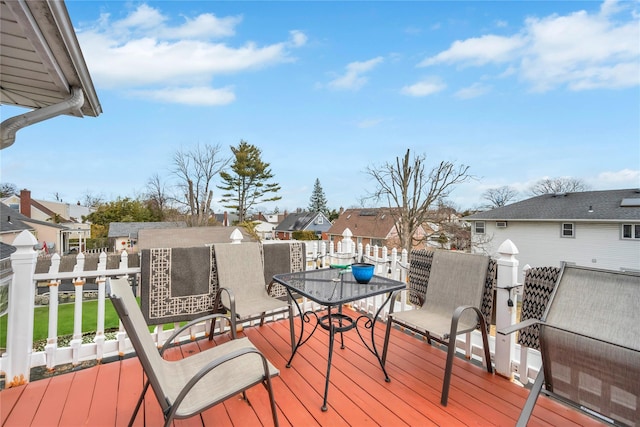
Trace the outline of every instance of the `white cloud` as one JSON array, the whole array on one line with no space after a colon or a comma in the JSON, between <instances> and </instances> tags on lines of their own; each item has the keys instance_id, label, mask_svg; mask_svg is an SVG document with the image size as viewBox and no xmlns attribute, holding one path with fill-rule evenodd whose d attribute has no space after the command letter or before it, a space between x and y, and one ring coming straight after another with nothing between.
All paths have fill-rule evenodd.
<instances>
[{"instance_id":1,"label":"white cloud","mask_svg":"<svg viewBox=\"0 0 640 427\"><path fill-rule=\"evenodd\" d=\"M219 18L212 14L209 13L200 15L193 19L185 17L185 24L171 28L165 28L160 36L166 38L171 38L175 39L188 38L213 37L219 38L223 37L227 37L235 35L235 27L242 21L242 17L229 17Z\"/></svg>"},{"instance_id":2,"label":"white cloud","mask_svg":"<svg viewBox=\"0 0 640 427\"><path fill-rule=\"evenodd\" d=\"M359 62L358 61L349 63L346 67L346 70L344 74L329 82L327 86L332 89L339 90L358 90L367 83L368 79L363 75L372 70L374 67L383 62L383 58L379 56L370 60Z\"/></svg>"},{"instance_id":3,"label":"white cloud","mask_svg":"<svg viewBox=\"0 0 640 427\"><path fill-rule=\"evenodd\" d=\"M442 52L433 57L427 58L418 64L419 68L443 63L447 64L456 63L460 63L468 65L483 65L493 62L505 62L512 59L515 51L523 46L524 41L518 37L507 37L491 35L487 35L477 38L472 38L461 41L455 41L448 50Z\"/></svg>"},{"instance_id":4,"label":"white cloud","mask_svg":"<svg viewBox=\"0 0 640 427\"><path fill-rule=\"evenodd\" d=\"M204 94L215 94L216 102L195 101L201 105L219 105L233 101L235 97L230 88L218 89L210 87L211 80L216 75L237 73L293 61L291 49L303 46L308 38L303 32L296 30L291 31L289 40L262 46L250 41L238 46L232 46L226 43L211 40L235 35L237 26L242 20L240 16L218 17L209 13L183 18L183 22L178 25L170 25L168 17L163 15L159 9L142 4L123 19L112 21L110 15L102 15L93 27L80 28L77 32L85 58L92 73L92 78L97 86L128 90L141 95L158 94L156 99L161 99L163 93L173 93L175 87L181 87L179 96L170 96L166 99L180 100L185 95L184 103L191 103L190 99L194 99L194 93L188 95L190 86Z\"/></svg>"},{"instance_id":5,"label":"white cloud","mask_svg":"<svg viewBox=\"0 0 640 427\"><path fill-rule=\"evenodd\" d=\"M290 33L293 46L298 47L305 45L308 39L306 35L301 31L297 30L291 30Z\"/></svg>"},{"instance_id":6,"label":"white cloud","mask_svg":"<svg viewBox=\"0 0 640 427\"><path fill-rule=\"evenodd\" d=\"M144 90L134 91L133 93L143 98L169 103L181 104L195 106L214 106L227 105L235 100L235 95L231 88L226 88L216 89L209 87L193 87L181 88L174 87L155 90Z\"/></svg>"},{"instance_id":7,"label":"white cloud","mask_svg":"<svg viewBox=\"0 0 640 427\"><path fill-rule=\"evenodd\" d=\"M470 86L461 89L456 92L455 96L461 99L469 99L478 97L483 95L487 93L491 90L490 86L479 83L475 83Z\"/></svg>"},{"instance_id":8,"label":"white cloud","mask_svg":"<svg viewBox=\"0 0 640 427\"><path fill-rule=\"evenodd\" d=\"M565 15L552 15L540 18L532 17L526 19L521 30L510 37L490 35L455 41L448 49L425 59L417 65L422 67L445 64L469 66L504 65L509 73L501 72L502 77L515 71L518 77L529 83L535 91L545 91L564 86L572 90L583 90L601 88L620 88L637 86L640 82L640 20L635 10L625 15L633 3L608 0L602 4L599 12L590 14L583 10Z\"/></svg>"},{"instance_id":9,"label":"white cloud","mask_svg":"<svg viewBox=\"0 0 640 427\"><path fill-rule=\"evenodd\" d=\"M600 188L614 186L618 188L628 187L629 188L640 188L640 170L624 169L623 170L610 172L603 172L597 175L596 179L593 181L594 187L596 186Z\"/></svg>"},{"instance_id":10,"label":"white cloud","mask_svg":"<svg viewBox=\"0 0 640 427\"><path fill-rule=\"evenodd\" d=\"M416 97L421 97L431 95L441 91L445 89L446 85L437 78L427 78L411 85L405 86L401 89L401 93L405 95Z\"/></svg>"},{"instance_id":11,"label":"white cloud","mask_svg":"<svg viewBox=\"0 0 640 427\"><path fill-rule=\"evenodd\" d=\"M529 35L530 42L521 62L521 75L533 85L534 89L542 91L565 84L573 90L600 88L631 87L638 84L640 79L639 73L640 47L638 41L640 37L640 27L637 21L617 25L605 15L588 15L584 10L567 16L554 16L541 19L530 18L526 22L526 30Z\"/></svg>"}]
</instances>

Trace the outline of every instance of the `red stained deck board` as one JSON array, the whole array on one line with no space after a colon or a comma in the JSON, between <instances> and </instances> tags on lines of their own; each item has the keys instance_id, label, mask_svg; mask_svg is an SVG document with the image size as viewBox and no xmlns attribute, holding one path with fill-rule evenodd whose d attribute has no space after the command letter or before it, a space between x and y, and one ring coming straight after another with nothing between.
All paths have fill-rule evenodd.
<instances>
[{"instance_id":1,"label":"red stained deck board","mask_svg":"<svg viewBox=\"0 0 640 427\"><path fill-rule=\"evenodd\" d=\"M80 370L73 373L73 379L60 421L60 426L72 426L84 424L87 418L95 390L98 371L97 366L92 368Z\"/></svg>"},{"instance_id":2,"label":"red stained deck board","mask_svg":"<svg viewBox=\"0 0 640 427\"><path fill-rule=\"evenodd\" d=\"M499 376L488 374L484 368L461 358L455 359L448 407L439 404L446 352L393 328L387 366L392 382L386 383L379 365L375 358L362 344L354 330L344 334L346 347L343 351L336 340L329 393L329 411L321 412L328 347L328 333L318 329L313 338L299 350L290 369L284 366L291 354L288 321L280 321L247 328L239 336L246 335L280 371L273 384L279 419L282 426L389 425L513 425L528 395L527 390ZM0 414L3 426L82 425L126 425L142 388L142 368L135 357L37 381L0 392ZM270 426L272 422L267 391L259 385L247 391L252 407L239 398L235 397L196 416L174 422L174 427L201 426ZM601 426L597 420L542 395L537 401L530 426L567 425ZM163 419L160 406L150 389L134 425L162 425ZM178 358L229 340L228 333L215 336L213 342L202 340L186 344L180 349L170 349L167 358ZM383 344L385 325L380 322L374 333L379 347ZM298 329L300 320L295 318Z\"/></svg>"},{"instance_id":3,"label":"red stained deck board","mask_svg":"<svg viewBox=\"0 0 640 427\"><path fill-rule=\"evenodd\" d=\"M39 406L46 392L49 385L49 379L45 380L28 383L31 386L26 388L14 406L9 417L3 424L3 426L10 427L14 426L19 427L30 425L32 423L35 413L32 408Z\"/></svg>"},{"instance_id":4,"label":"red stained deck board","mask_svg":"<svg viewBox=\"0 0 640 427\"><path fill-rule=\"evenodd\" d=\"M0 425L4 425L4 424L9 417L14 407L19 400L22 393L26 390L26 386L21 386L2 390L0 393Z\"/></svg>"},{"instance_id":5,"label":"red stained deck board","mask_svg":"<svg viewBox=\"0 0 640 427\"><path fill-rule=\"evenodd\" d=\"M74 375L61 375L56 377L51 378L45 395L32 422L34 426L55 425L61 418L73 381Z\"/></svg>"}]
</instances>

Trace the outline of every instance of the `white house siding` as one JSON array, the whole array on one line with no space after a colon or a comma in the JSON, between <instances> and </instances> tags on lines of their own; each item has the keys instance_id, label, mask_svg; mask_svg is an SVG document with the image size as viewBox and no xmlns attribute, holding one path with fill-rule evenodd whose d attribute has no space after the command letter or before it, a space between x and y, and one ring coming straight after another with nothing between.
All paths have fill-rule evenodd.
<instances>
[{"instance_id":1,"label":"white house siding","mask_svg":"<svg viewBox=\"0 0 640 427\"><path fill-rule=\"evenodd\" d=\"M519 250L519 280L522 280L522 268L527 264L533 267L542 266L559 266L562 261L572 262L578 265L615 270L626 269L640 270L640 240L621 239L620 223L588 223L574 222L575 238L561 238L561 222L524 222L510 221L506 228L496 228L496 221L485 220L485 235L473 235L473 252L487 253L495 257L501 243L509 238ZM487 241L484 245L477 243Z\"/></svg>"}]
</instances>

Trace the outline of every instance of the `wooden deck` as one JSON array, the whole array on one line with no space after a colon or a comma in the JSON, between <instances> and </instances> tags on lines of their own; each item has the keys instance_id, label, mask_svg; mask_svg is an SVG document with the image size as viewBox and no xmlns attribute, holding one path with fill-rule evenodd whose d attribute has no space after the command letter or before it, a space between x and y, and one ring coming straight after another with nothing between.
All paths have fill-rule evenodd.
<instances>
[{"instance_id":1,"label":"wooden deck","mask_svg":"<svg viewBox=\"0 0 640 427\"><path fill-rule=\"evenodd\" d=\"M327 353L327 332L318 330L312 339L300 349L290 369L285 367L290 351L288 321L281 321L244 329L244 333L281 371L273 382L280 424L284 426L438 426L489 425L513 426L528 394L527 390L501 377L489 374L482 368L462 359L455 360L448 407L440 406L440 395L446 352L398 330L393 331L387 364L391 382L386 383L377 361L365 348L354 331L345 333L345 350L335 346L329 393L329 410L321 412ZM126 426L142 387L142 370L138 360L134 357L36 381L0 392L1 426ZM272 424L267 394L263 387L257 386L247 392L251 406L239 398L232 398L200 415L184 420L176 420L174 426L268 426ZM529 426L550 426L601 425L598 421L546 397L540 396ZM138 415L135 425L162 426L162 413L150 390L144 406ZM166 357L178 358L216 344L206 340L198 340L170 350ZM384 324L377 327L376 338L382 344ZM220 342L229 338L222 336L215 339Z\"/></svg>"}]
</instances>

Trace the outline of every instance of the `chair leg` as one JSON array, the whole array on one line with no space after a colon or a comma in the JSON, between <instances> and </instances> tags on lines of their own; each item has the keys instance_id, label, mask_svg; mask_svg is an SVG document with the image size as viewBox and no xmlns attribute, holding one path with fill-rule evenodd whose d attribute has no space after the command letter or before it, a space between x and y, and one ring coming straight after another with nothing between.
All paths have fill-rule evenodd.
<instances>
[{"instance_id":1,"label":"chair leg","mask_svg":"<svg viewBox=\"0 0 640 427\"><path fill-rule=\"evenodd\" d=\"M488 337L485 319L483 316L480 316L481 331L483 342L484 354L484 358L487 370L489 373L493 373L492 363L491 361L490 350L488 341Z\"/></svg>"},{"instance_id":2,"label":"chair leg","mask_svg":"<svg viewBox=\"0 0 640 427\"><path fill-rule=\"evenodd\" d=\"M521 412L517 422L516 427L526 427L535 405L538 397L542 389L544 381L544 371L540 370L532 387L530 391L529 395Z\"/></svg>"},{"instance_id":3,"label":"chair leg","mask_svg":"<svg viewBox=\"0 0 640 427\"><path fill-rule=\"evenodd\" d=\"M148 388L150 384L149 380L146 380L144 386L132 415L129 422L128 427L132 426L143 401L144 401L144 397Z\"/></svg>"},{"instance_id":4,"label":"chair leg","mask_svg":"<svg viewBox=\"0 0 640 427\"><path fill-rule=\"evenodd\" d=\"M471 308L467 306L460 306L455 309L452 317L449 337L448 338L448 347L446 363L441 398L441 403L444 407L447 405L453 362L456 351L456 342L458 322L460 317L466 308Z\"/></svg>"},{"instance_id":5,"label":"chair leg","mask_svg":"<svg viewBox=\"0 0 640 427\"><path fill-rule=\"evenodd\" d=\"M272 388L271 378L268 375L264 381L263 379L263 384L267 390L268 392L274 425L276 427L280 426L279 425L276 406Z\"/></svg>"},{"instance_id":6,"label":"chair leg","mask_svg":"<svg viewBox=\"0 0 640 427\"><path fill-rule=\"evenodd\" d=\"M456 351L456 335L453 328L457 331L457 318L452 321L452 331L449 339L447 355L441 398L441 403L443 406L447 406L448 396L454 356ZM453 324L455 322L455 327Z\"/></svg>"}]
</instances>

